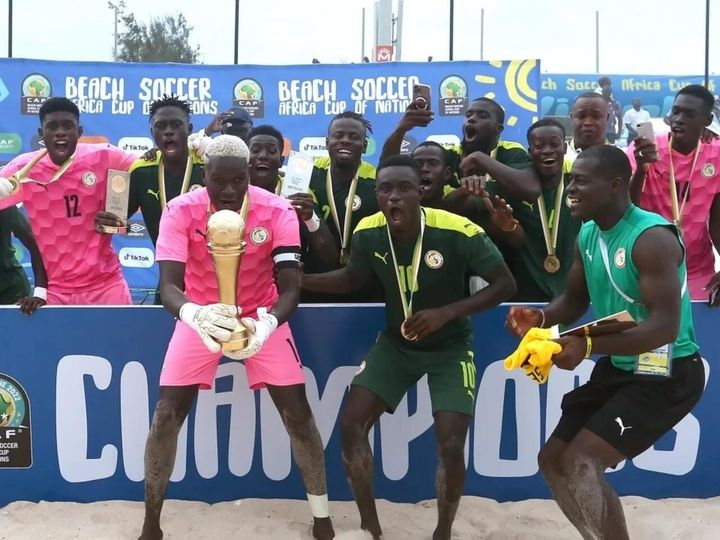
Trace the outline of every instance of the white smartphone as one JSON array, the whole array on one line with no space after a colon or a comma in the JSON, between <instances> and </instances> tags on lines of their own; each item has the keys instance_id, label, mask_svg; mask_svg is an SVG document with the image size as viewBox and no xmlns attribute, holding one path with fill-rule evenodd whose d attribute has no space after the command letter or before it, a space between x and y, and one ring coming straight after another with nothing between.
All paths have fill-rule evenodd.
<instances>
[{"instance_id":1,"label":"white smartphone","mask_svg":"<svg viewBox=\"0 0 720 540\"><path fill-rule=\"evenodd\" d=\"M651 121L647 121L637 124L637 131L638 137L642 137L647 139L651 141L655 141L653 125Z\"/></svg>"}]
</instances>

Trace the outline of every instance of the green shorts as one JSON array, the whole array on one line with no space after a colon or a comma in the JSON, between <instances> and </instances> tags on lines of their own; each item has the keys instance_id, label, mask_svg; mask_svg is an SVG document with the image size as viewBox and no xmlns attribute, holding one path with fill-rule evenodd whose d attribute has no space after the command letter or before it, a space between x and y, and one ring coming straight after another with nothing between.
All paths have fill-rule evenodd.
<instances>
[{"instance_id":1,"label":"green shorts","mask_svg":"<svg viewBox=\"0 0 720 540\"><path fill-rule=\"evenodd\" d=\"M383 400L388 406L388 411L393 412L409 388L427 373L433 413L440 411L457 412L473 416L476 391L476 374L471 343L458 344L450 348L431 351L419 350L404 346L381 331L376 342L366 356L351 385L367 388Z\"/></svg>"}]
</instances>

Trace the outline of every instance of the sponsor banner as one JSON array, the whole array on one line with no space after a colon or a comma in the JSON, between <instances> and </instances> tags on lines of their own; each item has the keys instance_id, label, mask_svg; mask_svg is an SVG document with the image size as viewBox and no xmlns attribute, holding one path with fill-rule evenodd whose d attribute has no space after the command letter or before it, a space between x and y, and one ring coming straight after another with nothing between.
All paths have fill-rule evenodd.
<instances>
[{"instance_id":1,"label":"sponsor banner","mask_svg":"<svg viewBox=\"0 0 720 540\"><path fill-rule=\"evenodd\" d=\"M175 320L162 308L45 308L29 319L14 308L0 308L0 326L11 339L3 344L0 384L0 444L0 457L7 456L11 465L1 473L8 489L0 491L0 506L16 500L71 500L84 502L108 499L143 500L143 450L158 392L159 372ZM167 497L212 502L250 497L303 499L305 494L281 420L266 391L248 391L244 366L240 362L222 361L212 390L201 391L179 438L177 458ZM467 478L465 493L501 500L546 498L550 495L538 472L537 454L559 419L562 396L589 377L594 362L586 359L573 373L554 369L547 384L539 387L519 370L507 372L501 362L518 344L503 329L508 306L502 306L474 318L477 401L466 448ZM620 494L650 497L712 497L720 495L720 470L715 466L720 437L720 384L714 370L720 351L715 335L720 324L720 312L697 302L692 309L708 377L705 394L693 412L651 448L633 460L621 463L609 476ZM347 501L351 497L342 467L337 426L347 388L384 320L382 307L300 307L290 322L305 369L307 392L325 447L330 499ZM370 435L376 466L376 496L405 503L434 498L436 451L428 386L424 378L399 405L394 415L384 414Z\"/></svg>"},{"instance_id":2,"label":"sponsor banner","mask_svg":"<svg viewBox=\"0 0 720 540\"><path fill-rule=\"evenodd\" d=\"M690 84L704 84L704 76L638 75L606 74L611 79L614 99L619 102L624 111L630 109L633 98L640 98L643 107L654 117L664 117L670 110L676 94L681 88ZM594 91L597 87L598 74L542 74L542 90L541 115L568 116L575 96L585 92ZM709 91L715 95L720 94L720 77L715 76L709 79Z\"/></svg>"}]
</instances>

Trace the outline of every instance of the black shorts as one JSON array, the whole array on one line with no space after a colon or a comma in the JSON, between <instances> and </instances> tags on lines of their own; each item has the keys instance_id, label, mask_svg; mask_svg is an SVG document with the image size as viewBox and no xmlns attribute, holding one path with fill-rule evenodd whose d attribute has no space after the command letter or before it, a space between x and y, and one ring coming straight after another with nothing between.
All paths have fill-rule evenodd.
<instances>
[{"instance_id":1,"label":"black shorts","mask_svg":"<svg viewBox=\"0 0 720 540\"><path fill-rule=\"evenodd\" d=\"M603 439L628 458L633 458L650 447L665 433L671 429L690 412L699 400L704 389L705 380L704 367L700 355L696 354L673 359L671 377L666 377L636 374L613 367L609 357L603 357L597 362L587 383L565 395L562 402L562 416L552 436L569 443L581 429L587 429Z\"/></svg>"}]
</instances>

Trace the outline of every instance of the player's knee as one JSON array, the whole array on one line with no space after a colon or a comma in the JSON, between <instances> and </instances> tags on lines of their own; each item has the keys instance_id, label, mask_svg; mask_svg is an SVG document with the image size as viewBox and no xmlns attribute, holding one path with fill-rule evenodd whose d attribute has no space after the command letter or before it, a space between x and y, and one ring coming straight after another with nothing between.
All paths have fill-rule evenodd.
<instances>
[{"instance_id":1,"label":"player's knee","mask_svg":"<svg viewBox=\"0 0 720 540\"><path fill-rule=\"evenodd\" d=\"M156 406L153 419L152 430L158 435L162 436L179 431L185 418L186 413L179 404L169 400L159 400Z\"/></svg>"},{"instance_id":2,"label":"player's knee","mask_svg":"<svg viewBox=\"0 0 720 540\"><path fill-rule=\"evenodd\" d=\"M361 442L362 442L363 438L367 439L368 431L365 431L361 422L357 419L350 415L344 414L342 417L340 424L340 438L341 446L344 452L352 448Z\"/></svg>"},{"instance_id":3,"label":"player's knee","mask_svg":"<svg viewBox=\"0 0 720 540\"><path fill-rule=\"evenodd\" d=\"M576 451L570 446L561 453L556 461L556 470L569 482L582 481L587 478L591 477L595 477L600 468L599 464L594 461L588 456Z\"/></svg>"}]
</instances>

